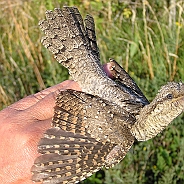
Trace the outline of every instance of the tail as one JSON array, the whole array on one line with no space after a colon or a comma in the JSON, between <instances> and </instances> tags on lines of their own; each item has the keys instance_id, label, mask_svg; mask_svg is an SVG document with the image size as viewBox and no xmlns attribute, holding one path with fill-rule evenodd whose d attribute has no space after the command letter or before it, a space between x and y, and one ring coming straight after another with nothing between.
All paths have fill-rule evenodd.
<instances>
[{"instance_id":1,"label":"tail","mask_svg":"<svg viewBox=\"0 0 184 184\"><path fill-rule=\"evenodd\" d=\"M46 36L42 38L42 43L48 50L52 52L57 61L67 68L69 69L70 74L74 79L79 80L80 76L85 78L85 74L82 74L84 70L88 69L92 67L92 71L100 68L100 59L99 52L96 41L95 28L93 17L89 15L86 16L85 23L85 27L83 21L83 20L77 8L73 7L64 7L61 9L57 8L52 11L46 11L46 20L40 21L39 25L41 29L45 34Z\"/></svg>"}]
</instances>

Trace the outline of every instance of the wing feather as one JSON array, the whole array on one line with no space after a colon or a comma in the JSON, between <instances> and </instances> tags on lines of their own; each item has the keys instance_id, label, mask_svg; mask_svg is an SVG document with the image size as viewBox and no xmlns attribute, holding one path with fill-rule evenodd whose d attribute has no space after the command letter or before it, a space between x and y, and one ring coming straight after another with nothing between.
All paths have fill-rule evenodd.
<instances>
[{"instance_id":1,"label":"wing feather","mask_svg":"<svg viewBox=\"0 0 184 184\"><path fill-rule=\"evenodd\" d=\"M82 180L91 175L103 167L110 167L122 160L132 145L134 140L134 138L130 132L130 129L133 124L135 119L116 105L108 104L108 102L96 96L91 95L78 91L69 90L65 91L61 91L57 98L55 110L52 125L53 127L47 130L44 136L40 141L38 146L38 150L41 156L37 158L33 167L32 166L33 177L33 181L47 183L63 183L74 183ZM111 123L107 123L110 119ZM98 115L98 118L93 118ZM79 110L74 110L76 108ZM117 121L121 124L119 125Z\"/></svg>"},{"instance_id":2,"label":"wing feather","mask_svg":"<svg viewBox=\"0 0 184 184\"><path fill-rule=\"evenodd\" d=\"M89 135L87 136L82 135L64 131L57 127L55 127L50 129L46 132L45 137L40 141L39 146L39 151L42 155L36 159L34 166L32 167L32 171L34 174L32 179L37 182L41 181L44 183L73 183L84 179L88 177L101 168L105 165L105 159L109 152L110 152L114 145L110 143L103 144L103 143L97 141Z\"/></svg>"},{"instance_id":3,"label":"wing feather","mask_svg":"<svg viewBox=\"0 0 184 184\"><path fill-rule=\"evenodd\" d=\"M139 96L139 97L142 101L142 104L146 105L150 103L149 102L140 89L135 82L125 70L113 59L110 59L111 71L111 73L114 78L115 82L116 82L121 86L119 87L125 88L130 91L129 92L129 93L135 94Z\"/></svg>"}]
</instances>

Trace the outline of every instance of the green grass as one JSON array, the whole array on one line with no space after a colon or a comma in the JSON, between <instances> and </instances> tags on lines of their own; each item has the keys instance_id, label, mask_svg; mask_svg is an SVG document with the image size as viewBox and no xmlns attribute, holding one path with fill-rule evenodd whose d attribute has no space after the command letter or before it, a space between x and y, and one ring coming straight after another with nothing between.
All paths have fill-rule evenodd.
<instances>
[{"instance_id":1,"label":"green grass","mask_svg":"<svg viewBox=\"0 0 184 184\"><path fill-rule=\"evenodd\" d=\"M83 16L90 12L95 18L98 43L100 50L102 63L107 63L109 58L113 58L119 62L130 74L140 87L150 101L154 98L159 88L168 81L184 81L184 2L176 0L176 4L167 4L166 1L150 1L143 3L139 1L123 3L125 1L114 1L110 0L106 1L70 0L66 4L64 0L28 1L17 0L15 1L8 1L2 0L0 4L0 73L0 109L4 108L14 102L26 96L37 92L45 88L56 84L68 78L67 70L62 67L55 61L50 53L41 45L40 41L42 33L38 27L38 21L44 18L44 10L65 5L75 6L79 8ZM112 169L101 171L82 183L132 184L143 183L149 184L184 183L184 162L183 158L184 152L184 115L181 115L161 134L149 141L145 142L136 142L123 161Z\"/></svg>"}]
</instances>

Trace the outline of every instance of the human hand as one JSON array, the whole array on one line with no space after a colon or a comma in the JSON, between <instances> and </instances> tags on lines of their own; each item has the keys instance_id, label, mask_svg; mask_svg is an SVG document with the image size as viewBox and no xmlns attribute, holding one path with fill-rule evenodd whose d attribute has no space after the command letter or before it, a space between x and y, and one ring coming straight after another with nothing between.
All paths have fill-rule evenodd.
<instances>
[{"instance_id":1,"label":"human hand","mask_svg":"<svg viewBox=\"0 0 184 184\"><path fill-rule=\"evenodd\" d=\"M30 171L35 159L40 155L37 151L37 146L40 139L45 131L51 127L51 123L54 111L55 99L60 90L70 89L79 90L81 89L76 82L68 80L52 87L46 89L36 94L28 96L4 109L5 110L0 111L0 183L5 184L34 184L31 180L31 173Z\"/></svg>"}]
</instances>

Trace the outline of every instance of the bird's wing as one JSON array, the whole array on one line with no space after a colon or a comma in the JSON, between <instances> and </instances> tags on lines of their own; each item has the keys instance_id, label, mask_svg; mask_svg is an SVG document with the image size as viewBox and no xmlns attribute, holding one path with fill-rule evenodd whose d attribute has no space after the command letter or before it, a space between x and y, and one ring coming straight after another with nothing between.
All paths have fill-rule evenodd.
<instances>
[{"instance_id":1,"label":"bird's wing","mask_svg":"<svg viewBox=\"0 0 184 184\"><path fill-rule=\"evenodd\" d=\"M134 142L134 138L130 132L131 127L135 120L129 113L127 113L117 106L109 105L108 102L98 97L81 92L70 90L63 91L58 95L52 124L52 128L46 131L44 138L42 138L39 144L39 151L42 155L36 159L34 166L32 167L33 177L33 181L43 181L43 183L73 183L84 179L104 166L110 167L122 160Z\"/></svg>"},{"instance_id":2,"label":"bird's wing","mask_svg":"<svg viewBox=\"0 0 184 184\"><path fill-rule=\"evenodd\" d=\"M149 102L140 89L135 82L125 70L113 59L110 59L110 66L111 74L115 81L116 82L123 88L127 87L126 88L131 92L134 93L139 96L139 98L144 102L144 106L145 105L149 104Z\"/></svg>"},{"instance_id":3,"label":"bird's wing","mask_svg":"<svg viewBox=\"0 0 184 184\"><path fill-rule=\"evenodd\" d=\"M36 159L33 167L32 168L33 175L32 180L36 182L43 182L43 184L48 183L62 184L75 183L84 179L88 177L92 174L97 171L104 166L106 157L111 150L113 146L109 143L104 144L97 141L89 135L84 136L84 135L74 133L65 131L60 128L55 127L46 131L44 138L40 142L39 147L39 151L42 155Z\"/></svg>"}]
</instances>

